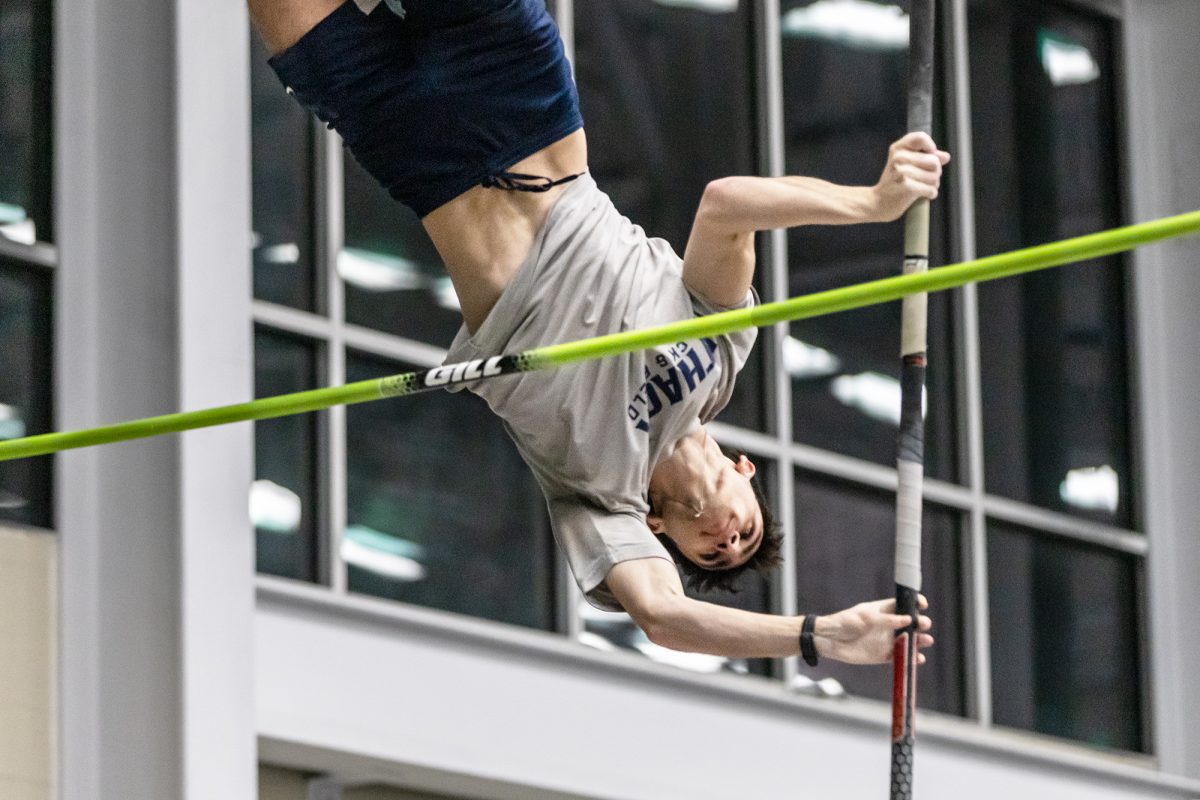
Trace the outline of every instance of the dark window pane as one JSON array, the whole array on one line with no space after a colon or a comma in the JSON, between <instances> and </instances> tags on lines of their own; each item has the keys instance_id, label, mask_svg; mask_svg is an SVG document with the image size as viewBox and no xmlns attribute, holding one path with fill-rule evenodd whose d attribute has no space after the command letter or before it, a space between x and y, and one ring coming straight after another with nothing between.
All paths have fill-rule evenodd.
<instances>
[{"instance_id":1,"label":"dark window pane","mask_svg":"<svg viewBox=\"0 0 1200 800\"><path fill-rule=\"evenodd\" d=\"M458 301L442 261L414 213L391 198L347 152L345 156L345 246L338 259L338 272L345 285L345 314L348 322L447 348L461 324Z\"/></svg>"},{"instance_id":2,"label":"dark window pane","mask_svg":"<svg viewBox=\"0 0 1200 800\"><path fill-rule=\"evenodd\" d=\"M707 182L726 175L754 173L753 86L749 3L729 3L730 11L716 11L649 0L575 0L576 77L589 139L591 171L618 208L653 236L661 236L682 254L699 199Z\"/></svg>"},{"instance_id":3,"label":"dark window pane","mask_svg":"<svg viewBox=\"0 0 1200 800\"><path fill-rule=\"evenodd\" d=\"M1130 390L1127 363L1123 257L1116 257L980 286L980 294L986 481L990 492L1123 526L1133 525L1129 417ZM971 0L970 18L979 251L985 255L1113 227L1121 222L1115 126L1112 31L1106 19L1047 3Z\"/></svg>"},{"instance_id":4,"label":"dark window pane","mask_svg":"<svg viewBox=\"0 0 1200 800\"><path fill-rule=\"evenodd\" d=\"M796 480L796 536L799 609L803 613L833 613L863 601L894 597L895 500L893 494L864 489L800 472ZM928 659L918 675L918 706L964 716L964 642L962 630L963 602L960 553L961 518L957 512L925 504L922 538L922 591L930 600L936 645L926 652ZM891 699L891 666L851 666L824 659L814 672L820 677L833 676L852 694L878 699Z\"/></svg>"},{"instance_id":5,"label":"dark window pane","mask_svg":"<svg viewBox=\"0 0 1200 800\"><path fill-rule=\"evenodd\" d=\"M1136 557L992 523L989 527L988 556L989 602L994 720L1000 724L1073 739L1102 747L1144 751L1141 714L1137 580Z\"/></svg>"},{"instance_id":6,"label":"dark window pane","mask_svg":"<svg viewBox=\"0 0 1200 800\"><path fill-rule=\"evenodd\" d=\"M52 309L51 280L45 272L0 258L0 441L48 432L52 429ZM0 519L48 528L52 527L52 455L37 458L0 462Z\"/></svg>"},{"instance_id":7,"label":"dark window pane","mask_svg":"<svg viewBox=\"0 0 1200 800\"><path fill-rule=\"evenodd\" d=\"M588 136L590 168L601 188L611 196L616 207L652 236L664 238L682 255L694 216L706 183L721 176L757 173L755 162L750 3L730 3L717 8L642 0L575 0L576 76ZM721 416L721 421L762 430L765 424L761 345L744 368L735 396ZM760 269L759 292L764 293Z\"/></svg>"},{"instance_id":8,"label":"dark window pane","mask_svg":"<svg viewBox=\"0 0 1200 800\"><path fill-rule=\"evenodd\" d=\"M256 36L251 36L251 46L253 223L255 232L254 265L254 294L256 298L311 311L316 309L315 251L313 232L314 199L313 194L314 155L313 126L310 115L289 95L267 63L268 54Z\"/></svg>"},{"instance_id":9,"label":"dark window pane","mask_svg":"<svg viewBox=\"0 0 1200 800\"><path fill-rule=\"evenodd\" d=\"M51 9L49 0L6 0L0 7L0 155L0 235L20 242L51 241L52 136Z\"/></svg>"},{"instance_id":10,"label":"dark window pane","mask_svg":"<svg viewBox=\"0 0 1200 800\"><path fill-rule=\"evenodd\" d=\"M257 568L259 572L310 581L318 580L318 534L321 516L318 487L322 414L293 415L255 423L256 462L255 482L251 488L251 515L256 528ZM314 343L259 327L255 334L255 397L263 397L318 388L317 349Z\"/></svg>"},{"instance_id":11,"label":"dark window pane","mask_svg":"<svg viewBox=\"0 0 1200 800\"><path fill-rule=\"evenodd\" d=\"M536 628L554 627L554 555L549 523L542 494L497 419L481 399L465 393L399 399L352 406L347 411L348 463L348 523L342 547L350 590ZM348 359L348 380L357 381L403 372L412 367L353 354Z\"/></svg>"},{"instance_id":12,"label":"dark window pane","mask_svg":"<svg viewBox=\"0 0 1200 800\"><path fill-rule=\"evenodd\" d=\"M627 614L599 611L581 599L584 628L580 641L602 650L617 648L635 650L652 659L698 672L732 672L740 674L750 673L765 676L772 674L772 661L768 659L732 659L704 654L677 653L652 644ZM745 572L738 580L733 592L701 593L685 586L687 596L707 602L754 612L768 613L771 609L771 586L767 577L757 572ZM775 465L764 457L748 454L758 468L757 483L769 502Z\"/></svg>"},{"instance_id":13,"label":"dark window pane","mask_svg":"<svg viewBox=\"0 0 1200 800\"><path fill-rule=\"evenodd\" d=\"M813 176L848 185L874 185L885 165L888 146L906 132L907 21L899 5L880 4L869 29L848 17L842 30L822 24L816 3L784 1L782 15L786 167L788 173ZM899 389L900 304L894 303L794 323L783 353L783 366L792 375L794 432L797 441L879 463L894 464L900 404ZM789 232L790 295L794 296L899 274L904 256L903 222L888 224L799 228ZM955 412L952 378L954 364L950 342L951 294L941 293L930 296L928 342L927 474L952 481L956 475ZM945 184L932 210L931 265L945 263L949 186Z\"/></svg>"}]
</instances>

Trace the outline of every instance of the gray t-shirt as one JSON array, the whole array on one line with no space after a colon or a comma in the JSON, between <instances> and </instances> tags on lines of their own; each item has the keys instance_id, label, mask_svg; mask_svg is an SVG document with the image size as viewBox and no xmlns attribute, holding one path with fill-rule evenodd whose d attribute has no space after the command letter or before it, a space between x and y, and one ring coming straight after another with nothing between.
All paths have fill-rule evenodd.
<instances>
[{"instance_id":1,"label":"gray t-shirt","mask_svg":"<svg viewBox=\"0 0 1200 800\"><path fill-rule=\"evenodd\" d=\"M750 330L547 370L480 381L470 386L499 416L544 490L555 535L583 592L595 606L613 610L621 608L604 583L609 570L620 561L670 556L646 525L648 484L653 467L676 441L716 415L730 399L736 374L746 361L758 331ZM718 311L689 293L682 280L682 261L664 240L652 239L618 212L588 174L571 184L553 206L529 255L474 337L461 328L445 360L450 363L651 326ZM755 302L751 291L742 306Z\"/></svg>"}]
</instances>

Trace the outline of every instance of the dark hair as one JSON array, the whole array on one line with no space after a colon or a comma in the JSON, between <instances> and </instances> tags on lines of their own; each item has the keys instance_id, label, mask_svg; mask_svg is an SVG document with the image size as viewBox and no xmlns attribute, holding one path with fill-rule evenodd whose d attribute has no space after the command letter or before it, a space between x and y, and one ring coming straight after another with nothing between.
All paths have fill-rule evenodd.
<instances>
[{"instance_id":1,"label":"dark hair","mask_svg":"<svg viewBox=\"0 0 1200 800\"><path fill-rule=\"evenodd\" d=\"M660 535L660 540L682 572L688 588L701 592L718 592L736 593L738 580L745 572L752 570L763 573L781 564L782 529L775 520L769 504L763 494L757 479L752 478L750 482L761 511L763 523L763 534L759 546L753 555L742 564L735 567L718 570L708 569L693 562L682 553L668 535ZM735 464L745 452L721 444L722 453Z\"/></svg>"}]
</instances>

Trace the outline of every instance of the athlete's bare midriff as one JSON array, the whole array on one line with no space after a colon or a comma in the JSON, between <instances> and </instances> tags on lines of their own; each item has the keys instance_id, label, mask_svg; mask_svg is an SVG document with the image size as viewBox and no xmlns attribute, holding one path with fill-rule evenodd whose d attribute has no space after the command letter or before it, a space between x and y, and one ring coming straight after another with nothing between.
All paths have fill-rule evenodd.
<instances>
[{"instance_id":1,"label":"athlete's bare midriff","mask_svg":"<svg viewBox=\"0 0 1200 800\"><path fill-rule=\"evenodd\" d=\"M528 255L551 206L571 184L567 183L544 192L508 191L496 188L474 187L424 217L423 224L444 262L460 301L464 320L471 333L477 330ZM556 179L584 172L588 169L586 139L582 128L510 167L508 171Z\"/></svg>"},{"instance_id":2,"label":"athlete's bare midriff","mask_svg":"<svg viewBox=\"0 0 1200 800\"><path fill-rule=\"evenodd\" d=\"M464 321L472 332L478 329L527 255L551 206L570 183L542 193L504 190L479 186L469 190L424 216L423 224L443 260L460 301ZM247 0L251 19L273 56L295 45L305 34L347 0ZM587 150L584 132L580 129L511 166L507 171L557 179L587 171Z\"/></svg>"}]
</instances>

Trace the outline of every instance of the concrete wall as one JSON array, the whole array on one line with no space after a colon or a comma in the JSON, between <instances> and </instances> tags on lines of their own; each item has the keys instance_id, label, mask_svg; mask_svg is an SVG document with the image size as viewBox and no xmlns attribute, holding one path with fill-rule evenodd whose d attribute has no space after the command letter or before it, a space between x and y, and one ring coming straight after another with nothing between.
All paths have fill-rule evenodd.
<instances>
[{"instance_id":1,"label":"concrete wall","mask_svg":"<svg viewBox=\"0 0 1200 800\"><path fill-rule=\"evenodd\" d=\"M1165 770L1200 779L1200 681L1195 680L1195 666L1200 660L1200 534L1200 424L1200 314L1200 238L1192 237L1141 249L1135 255L1136 329L1144 502L1150 550L1147 566L1150 676L1153 693L1154 747ZM1200 62L1196 39L1200 31L1200 4L1192 0L1137 0L1127 31L1128 113L1128 154L1132 169L1132 217L1141 220L1200 209Z\"/></svg>"},{"instance_id":2,"label":"concrete wall","mask_svg":"<svg viewBox=\"0 0 1200 800\"><path fill-rule=\"evenodd\" d=\"M807 797L872 797L886 794L889 762L888 708L880 703L816 700L792 696L779 684L729 676L698 676L616 653L598 653L545 633L497 629L484 623L359 597L331 602L323 591L273 582L261 591L257 616L257 718L262 759L351 778L494 800L531 800L578 797L659 800L665 798L790 797L802 786ZM1161 777L1146 760L1131 761L1031 737L981 732L973 723L921 715L916 780L922 800L959 800L966 785L977 800L1018 796L1087 800L1142 800L1200 797L1200 783Z\"/></svg>"},{"instance_id":3,"label":"concrete wall","mask_svg":"<svg viewBox=\"0 0 1200 800\"><path fill-rule=\"evenodd\" d=\"M0 796L8 800L50 800L55 797L56 676L57 662L57 540L52 535L0 527Z\"/></svg>"},{"instance_id":4,"label":"concrete wall","mask_svg":"<svg viewBox=\"0 0 1200 800\"><path fill-rule=\"evenodd\" d=\"M309 800L308 793L309 775L301 771L282 768L266 765L260 765L258 772L258 800Z\"/></svg>"},{"instance_id":5,"label":"concrete wall","mask_svg":"<svg viewBox=\"0 0 1200 800\"><path fill-rule=\"evenodd\" d=\"M244 400L251 396L248 20L240 0L158 2L154 0L82 0L55 3L55 213L59 262L56 272L56 425L67 430ZM56 516L61 547L61 797L73 800L249 799L255 794L255 740L251 716L253 573L253 542L245 495L252 477L252 434L249 426L227 426L216 430L64 453L57 460Z\"/></svg>"}]
</instances>

